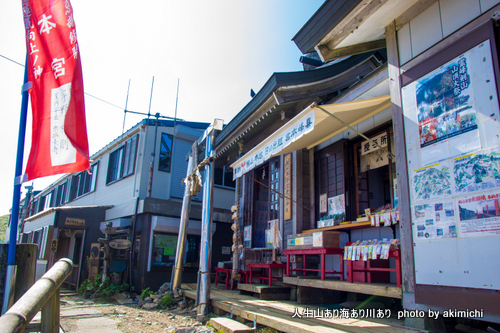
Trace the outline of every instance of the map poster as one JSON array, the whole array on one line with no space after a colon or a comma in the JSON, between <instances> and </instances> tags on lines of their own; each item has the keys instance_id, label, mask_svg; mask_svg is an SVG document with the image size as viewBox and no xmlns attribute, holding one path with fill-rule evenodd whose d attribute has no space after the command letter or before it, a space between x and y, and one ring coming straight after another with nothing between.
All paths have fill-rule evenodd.
<instances>
[{"instance_id":1,"label":"map poster","mask_svg":"<svg viewBox=\"0 0 500 333\"><path fill-rule=\"evenodd\" d=\"M454 204L452 200L447 200L433 203L418 205L414 205L414 235L416 235L416 240L436 239L445 238L457 238Z\"/></svg>"},{"instance_id":2,"label":"map poster","mask_svg":"<svg viewBox=\"0 0 500 333\"><path fill-rule=\"evenodd\" d=\"M437 199L447 197L451 197L452 191L450 171L449 162L445 162L434 164L430 166L418 169L412 172L412 188L411 188L415 202Z\"/></svg>"},{"instance_id":3,"label":"map poster","mask_svg":"<svg viewBox=\"0 0 500 333\"><path fill-rule=\"evenodd\" d=\"M472 196L467 196L458 200L460 223L460 237L478 237L492 235L500 235L500 192L494 193Z\"/></svg>"},{"instance_id":4,"label":"map poster","mask_svg":"<svg viewBox=\"0 0 500 333\"><path fill-rule=\"evenodd\" d=\"M465 194L473 192L500 188L500 153L498 148L493 149L467 155L462 157L456 158L453 161L454 164L453 169L455 185L455 190L456 194Z\"/></svg>"}]
</instances>

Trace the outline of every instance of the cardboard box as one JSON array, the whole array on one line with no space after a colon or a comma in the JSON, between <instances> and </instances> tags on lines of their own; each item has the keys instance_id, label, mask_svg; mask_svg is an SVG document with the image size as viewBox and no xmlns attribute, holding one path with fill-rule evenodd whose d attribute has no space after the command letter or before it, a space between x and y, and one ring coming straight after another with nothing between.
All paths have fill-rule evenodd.
<instances>
[{"instance_id":1,"label":"cardboard box","mask_svg":"<svg viewBox=\"0 0 500 333\"><path fill-rule=\"evenodd\" d=\"M307 233L292 235L287 235L287 249L318 248L316 247L335 248L340 248L340 232L334 231L319 231L317 232Z\"/></svg>"}]
</instances>

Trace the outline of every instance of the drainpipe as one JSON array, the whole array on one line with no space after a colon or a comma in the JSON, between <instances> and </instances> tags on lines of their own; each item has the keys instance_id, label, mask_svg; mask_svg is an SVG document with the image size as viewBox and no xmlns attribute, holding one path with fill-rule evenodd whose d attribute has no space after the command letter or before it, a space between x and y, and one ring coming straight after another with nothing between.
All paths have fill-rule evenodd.
<instances>
[{"instance_id":1,"label":"drainpipe","mask_svg":"<svg viewBox=\"0 0 500 333\"><path fill-rule=\"evenodd\" d=\"M132 293L135 289L132 282L132 268L133 256L135 248L135 235L137 219L138 205L139 205L140 197L138 196L136 200L136 204L133 218L132 223L131 239L131 243L129 259L129 292Z\"/></svg>"},{"instance_id":2,"label":"drainpipe","mask_svg":"<svg viewBox=\"0 0 500 333\"><path fill-rule=\"evenodd\" d=\"M191 200L190 190L192 181L191 181L189 176L192 172L195 161L192 153L189 158L186 178L185 183L185 188L180 219L179 231L177 244L175 264L172 271L171 284L171 290L174 291L181 287L186 242ZM192 149L194 151L197 147L195 142Z\"/></svg>"},{"instance_id":3,"label":"drainpipe","mask_svg":"<svg viewBox=\"0 0 500 333\"><path fill-rule=\"evenodd\" d=\"M200 258L199 278L198 289L199 292L197 318L201 321L208 321L208 311L210 295L211 271L211 254L212 234L213 192L213 160L211 163L207 163L205 167L205 175L203 181L202 223ZM210 133L206 138L206 160L213 155L214 128Z\"/></svg>"},{"instance_id":4,"label":"drainpipe","mask_svg":"<svg viewBox=\"0 0 500 333\"><path fill-rule=\"evenodd\" d=\"M150 165L148 183L147 193L147 197L151 197L152 188L153 174L155 158L156 147L157 139L157 131L159 118L160 114L156 113L155 115L156 119L155 124L155 128L154 143L153 150L152 155L151 153L152 159Z\"/></svg>"}]
</instances>

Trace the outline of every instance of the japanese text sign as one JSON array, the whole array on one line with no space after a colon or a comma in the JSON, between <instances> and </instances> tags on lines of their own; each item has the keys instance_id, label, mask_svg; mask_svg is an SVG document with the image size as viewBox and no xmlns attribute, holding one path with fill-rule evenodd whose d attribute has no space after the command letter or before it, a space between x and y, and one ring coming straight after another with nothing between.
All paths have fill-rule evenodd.
<instances>
[{"instance_id":1,"label":"japanese text sign","mask_svg":"<svg viewBox=\"0 0 500 333\"><path fill-rule=\"evenodd\" d=\"M33 117L31 150L25 172L29 180L40 177L57 174L77 172L89 168L89 151L85 115L83 81L81 64L72 6L68 0L22 0L24 22L26 31L27 61L28 77L32 84L30 92Z\"/></svg>"}]
</instances>

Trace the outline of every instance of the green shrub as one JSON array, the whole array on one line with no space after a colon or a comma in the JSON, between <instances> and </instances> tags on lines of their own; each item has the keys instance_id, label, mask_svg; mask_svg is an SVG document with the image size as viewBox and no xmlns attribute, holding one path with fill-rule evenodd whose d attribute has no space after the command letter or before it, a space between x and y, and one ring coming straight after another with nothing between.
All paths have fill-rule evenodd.
<instances>
[{"instance_id":1,"label":"green shrub","mask_svg":"<svg viewBox=\"0 0 500 333\"><path fill-rule=\"evenodd\" d=\"M177 301L170 295L165 295L161 300L159 304L159 306L164 308L165 307L169 307L173 305Z\"/></svg>"},{"instance_id":2,"label":"green shrub","mask_svg":"<svg viewBox=\"0 0 500 333\"><path fill-rule=\"evenodd\" d=\"M97 294L98 298L103 298L107 300L112 296L118 293L125 291L129 289L129 284L115 285L110 282L110 278L108 277L102 281L102 275L98 274L96 277L87 279L88 280L83 281L77 292L85 297L89 297L93 294Z\"/></svg>"},{"instance_id":3,"label":"green shrub","mask_svg":"<svg viewBox=\"0 0 500 333\"><path fill-rule=\"evenodd\" d=\"M148 288L142 290L141 295L142 300L144 300L151 295L152 295L156 294L148 287Z\"/></svg>"}]
</instances>

